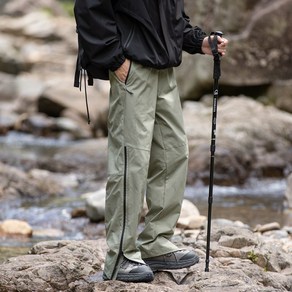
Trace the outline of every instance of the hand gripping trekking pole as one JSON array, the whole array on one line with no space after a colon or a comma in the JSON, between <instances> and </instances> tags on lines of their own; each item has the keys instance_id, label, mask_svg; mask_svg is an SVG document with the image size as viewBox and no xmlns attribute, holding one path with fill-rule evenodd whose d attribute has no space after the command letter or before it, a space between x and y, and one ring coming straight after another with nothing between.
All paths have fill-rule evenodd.
<instances>
[{"instance_id":1,"label":"hand gripping trekking pole","mask_svg":"<svg viewBox=\"0 0 292 292\"><path fill-rule=\"evenodd\" d=\"M217 111L218 91L218 87L219 79L221 74L220 63L220 59L221 55L218 51L218 36L222 37L223 33L219 31L215 31L217 32L212 32L208 39L209 44L214 58L214 66L213 77L214 81L213 92L213 104L212 121L211 140L210 153L211 151L210 164L209 190L208 205L208 216L207 235L206 258L205 272L209 272L209 259L210 247L211 225L212 210L213 196L213 190L214 168L214 163L216 144L216 127ZM213 39L210 37L213 36Z\"/></svg>"}]
</instances>

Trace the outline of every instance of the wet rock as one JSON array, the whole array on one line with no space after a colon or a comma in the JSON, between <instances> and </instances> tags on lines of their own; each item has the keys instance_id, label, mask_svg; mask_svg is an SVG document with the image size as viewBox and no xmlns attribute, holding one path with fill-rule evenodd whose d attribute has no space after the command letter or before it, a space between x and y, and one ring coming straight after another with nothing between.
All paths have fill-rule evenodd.
<instances>
[{"instance_id":1,"label":"wet rock","mask_svg":"<svg viewBox=\"0 0 292 292\"><path fill-rule=\"evenodd\" d=\"M284 207L287 208L292 209L292 174L290 174L287 181L287 188L285 194L285 200Z\"/></svg>"},{"instance_id":2,"label":"wet rock","mask_svg":"<svg viewBox=\"0 0 292 292\"><path fill-rule=\"evenodd\" d=\"M15 130L28 133L31 133L37 136L48 136L53 132L54 126L54 120L50 117L47 116L43 114L33 114L31 115L27 114L24 114L20 115L18 120L15 126Z\"/></svg>"},{"instance_id":3,"label":"wet rock","mask_svg":"<svg viewBox=\"0 0 292 292\"><path fill-rule=\"evenodd\" d=\"M60 185L65 188L74 188L78 186L79 184L79 179L77 175L73 173L72 174L52 173L46 170L40 169L31 169L28 173L29 177L36 180L41 181L49 181L52 183L56 183Z\"/></svg>"},{"instance_id":4,"label":"wet rock","mask_svg":"<svg viewBox=\"0 0 292 292\"><path fill-rule=\"evenodd\" d=\"M8 111L9 112L3 112L5 111L1 109L0 112L0 135L4 135L8 133L9 131L13 129L15 125L18 120L18 116L15 114Z\"/></svg>"},{"instance_id":5,"label":"wet rock","mask_svg":"<svg viewBox=\"0 0 292 292\"><path fill-rule=\"evenodd\" d=\"M77 142L62 148L58 150L49 158L45 159L40 162L41 168L46 169L53 172L64 172L62 173L73 172L79 174L85 175L89 178L93 178L98 181L98 180L102 181L106 179L107 165L107 139L91 139Z\"/></svg>"},{"instance_id":6,"label":"wet rock","mask_svg":"<svg viewBox=\"0 0 292 292\"><path fill-rule=\"evenodd\" d=\"M87 217L86 209L84 208L76 208L72 210L71 213L71 218L74 218Z\"/></svg>"},{"instance_id":7,"label":"wet rock","mask_svg":"<svg viewBox=\"0 0 292 292\"><path fill-rule=\"evenodd\" d=\"M42 197L43 198L47 196L59 195L64 192L64 186L55 179L53 177L45 176L37 178L17 168L0 163L0 198L3 199L10 200L14 198L38 199Z\"/></svg>"},{"instance_id":8,"label":"wet rock","mask_svg":"<svg viewBox=\"0 0 292 292\"><path fill-rule=\"evenodd\" d=\"M26 222L18 220L9 219L2 222L0 222L0 234L6 236L23 236L28 237L32 236L33 231L31 226Z\"/></svg>"}]
</instances>

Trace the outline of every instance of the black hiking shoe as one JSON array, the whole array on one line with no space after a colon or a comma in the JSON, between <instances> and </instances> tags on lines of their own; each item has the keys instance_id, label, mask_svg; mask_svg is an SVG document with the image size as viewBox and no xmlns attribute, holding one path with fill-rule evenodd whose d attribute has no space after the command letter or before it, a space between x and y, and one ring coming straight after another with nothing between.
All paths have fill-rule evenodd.
<instances>
[{"instance_id":1,"label":"black hiking shoe","mask_svg":"<svg viewBox=\"0 0 292 292\"><path fill-rule=\"evenodd\" d=\"M143 259L144 260L146 264L148 264L153 271L161 270L176 269L180 269L189 267L199 262L199 258L194 251L183 250L179 250L174 252L169 253L159 256Z\"/></svg>"},{"instance_id":2,"label":"black hiking shoe","mask_svg":"<svg viewBox=\"0 0 292 292\"><path fill-rule=\"evenodd\" d=\"M125 258L124 258L123 262L122 262L117 275L116 280L127 282L151 282L154 278L153 272L152 271L148 265L132 261ZM109 280L105 274L103 274L103 279L105 280Z\"/></svg>"}]
</instances>

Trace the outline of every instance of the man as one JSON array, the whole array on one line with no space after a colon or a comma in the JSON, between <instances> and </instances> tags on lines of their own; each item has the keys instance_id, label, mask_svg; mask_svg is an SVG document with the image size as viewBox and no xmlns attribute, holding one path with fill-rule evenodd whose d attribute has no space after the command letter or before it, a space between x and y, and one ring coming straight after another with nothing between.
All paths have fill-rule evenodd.
<instances>
[{"instance_id":1,"label":"man","mask_svg":"<svg viewBox=\"0 0 292 292\"><path fill-rule=\"evenodd\" d=\"M75 0L75 14L80 42L84 51L82 58L82 67L88 70L93 77L110 80L111 88L110 93L108 123L108 176L106 200L106 220L107 241L109 249L105 260L104 279L117 279L122 281L145 282L153 280L153 270L185 268L197 263L200 258L192 251L180 250L170 240L180 213L186 180L188 157L187 141L183 125L182 111L173 68L181 64L182 49L192 54L198 53L211 55L206 34L198 27L192 27L185 13L183 0ZM144 228L138 236L137 231L145 194L149 211L146 215ZM218 51L224 56L228 40L218 37Z\"/></svg>"}]
</instances>

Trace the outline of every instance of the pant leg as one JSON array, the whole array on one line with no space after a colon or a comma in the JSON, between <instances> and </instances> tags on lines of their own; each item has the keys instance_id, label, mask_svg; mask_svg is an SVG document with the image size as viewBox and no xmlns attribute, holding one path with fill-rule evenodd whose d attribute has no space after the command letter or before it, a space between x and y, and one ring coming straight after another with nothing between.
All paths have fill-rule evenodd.
<instances>
[{"instance_id":1,"label":"pant leg","mask_svg":"<svg viewBox=\"0 0 292 292\"><path fill-rule=\"evenodd\" d=\"M158 97L156 107L156 111L154 133L152 144L146 196L149 211L145 219L145 228L139 236L139 247L143 258L156 256L177 250L178 249L170 240L181 210L181 206L184 194L186 180L188 161L188 153L187 140L184 129L182 111L178 92L174 75L173 69L160 70L158 88Z\"/></svg>"},{"instance_id":2,"label":"pant leg","mask_svg":"<svg viewBox=\"0 0 292 292\"><path fill-rule=\"evenodd\" d=\"M109 249L106 258L104 272L108 278L114 279L119 266L122 255L131 260L143 263L140 252L137 246L137 229L140 219L146 187L151 144L153 134L155 113L157 94L157 70L150 69L132 62L128 79L126 85L119 81L113 72L110 76L111 87L108 126L109 131L108 140L108 178L106 190L106 204L105 217L107 236L107 242Z\"/></svg>"}]
</instances>

